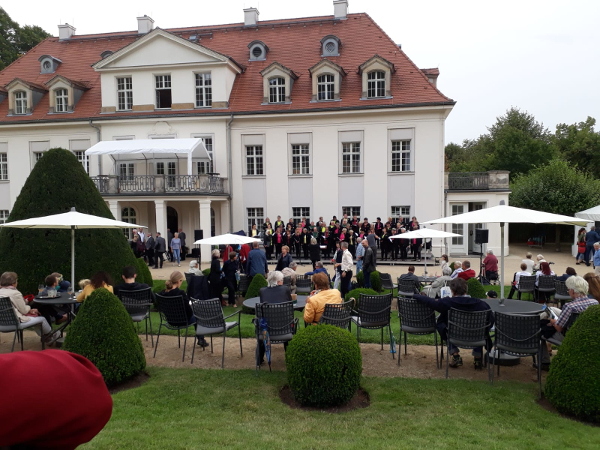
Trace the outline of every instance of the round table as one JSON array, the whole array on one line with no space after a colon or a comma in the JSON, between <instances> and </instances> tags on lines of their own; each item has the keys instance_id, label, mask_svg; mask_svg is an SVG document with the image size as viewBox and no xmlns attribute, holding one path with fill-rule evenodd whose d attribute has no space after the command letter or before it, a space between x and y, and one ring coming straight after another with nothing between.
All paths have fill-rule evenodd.
<instances>
[{"instance_id":1,"label":"round table","mask_svg":"<svg viewBox=\"0 0 600 450\"><path fill-rule=\"evenodd\" d=\"M430 277L420 276L419 278L419 282L426 284L430 284L434 282L438 277Z\"/></svg>"},{"instance_id":2,"label":"round table","mask_svg":"<svg viewBox=\"0 0 600 450\"><path fill-rule=\"evenodd\" d=\"M71 296L67 293L59 293L58 297L42 297L41 299L39 295L35 297L32 303L39 306L69 305L70 310L67 314L67 321L54 331L61 333L61 338L57 340L57 347L60 347L62 344L62 339L63 333L65 329L71 322L75 314L74 310L74 306L78 303L75 296Z\"/></svg>"},{"instance_id":3,"label":"round table","mask_svg":"<svg viewBox=\"0 0 600 450\"><path fill-rule=\"evenodd\" d=\"M294 310L302 311L306 304L306 300L309 296L301 295L297 295L297 299L294 303ZM243 305L244 306L250 309L255 309L257 304L260 303L260 297L249 298L244 300Z\"/></svg>"}]
</instances>

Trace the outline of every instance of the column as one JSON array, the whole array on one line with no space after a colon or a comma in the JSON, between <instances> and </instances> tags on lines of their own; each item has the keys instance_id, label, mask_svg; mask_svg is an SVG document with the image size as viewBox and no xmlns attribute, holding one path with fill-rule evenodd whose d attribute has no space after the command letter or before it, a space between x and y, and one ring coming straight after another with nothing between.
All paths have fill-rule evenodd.
<instances>
[{"instance_id":1,"label":"column","mask_svg":"<svg viewBox=\"0 0 600 450\"><path fill-rule=\"evenodd\" d=\"M220 204L220 224L221 234L230 233L232 232L230 221L229 206L229 201L221 201Z\"/></svg>"},{"instance_id":2,"label":"column","mask_svg":"<svg viewBox=\"0 0 600 450\"><path fill-rule=\"evenodd\" d=\"M203 230L203 238L211 237L211 216L210 212L211 206L211 200L199 200L200 220L200 229ZM211 246L207 245L201 245L201 262L206 262L210 263L211 259Z\"/></svg>"},{"instance_id":3,"label":"column","mask_svg":"<svg viewBox=\"0 0 600 450\"><path fill-rule=\"evenodd\" d=\"M108 200L109 208L115 220L121 220L121 212L119 206L119 202L116 200Z\"/></svg>"},{"instance_id":4,"label":"column","mask_svg":"<svg viewBox=\"0 0 600 450\"><path fill-rule=\"evenodd\" d=\"M168 237L167 236L167 206L164 200L154 200L155 207L156 223L156 228L155 232L160 232L162 237L167 241Z\"/></svg>"}]
</instances>

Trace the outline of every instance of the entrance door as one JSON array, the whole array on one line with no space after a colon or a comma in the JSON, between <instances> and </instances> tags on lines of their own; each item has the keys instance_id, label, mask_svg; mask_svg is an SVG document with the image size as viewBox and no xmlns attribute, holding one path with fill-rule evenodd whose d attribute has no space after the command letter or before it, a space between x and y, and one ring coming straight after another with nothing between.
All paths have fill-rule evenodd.
<instances>
[{"instance_id":1,"label":"entrance door","mask_svg":"<svg viewBox=\"0 0 600 450\"><path fill-rule=\"evenodd\" d=\"M484 223L479 223L475 224L469 224L469 246L468 248L469 254L478 254L481 252L485 252L486 244L480 245L475 243L476 230L485 228ZM477 211L485 208L487 203L481 202L470 202L469 205L469 212L473 211Z\"/></svg>"},{"instance_id":2,"label":"entrance door","mask_svg":"<svg viewBox=\"0 0 600 450\"><path fill-rule=\"evenodd\" d=\"M467 228L466 224L451 224L451 232L462 235L461 237L455 237L451 238L450 253L455 254L466 254L468 249L468 237L466 236ZM450 203L451 215L457 215L462 214L468 212L468 203Z\"/></svg>"},{"instance_id":3,"label":"entrance door","mask_svg":"<svg viewBox=\"0 0 600 450\"><path fill-rule=\"evenodd\" d=\"M178 221L178 214L175 208L168 206L167 207L167 227L173 234L178 231L179 226Z\"/></svg>"}]
</instances>

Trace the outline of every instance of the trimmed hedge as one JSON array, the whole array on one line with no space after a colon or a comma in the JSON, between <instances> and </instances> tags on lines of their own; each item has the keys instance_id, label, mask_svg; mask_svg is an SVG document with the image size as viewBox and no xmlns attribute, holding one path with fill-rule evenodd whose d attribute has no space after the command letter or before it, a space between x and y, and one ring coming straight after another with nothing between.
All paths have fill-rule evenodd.
<instances>
[{"instance_id":1,"label":"trimmed hedge","mask_svg":"<svg viewBox=\"0 0 600 450\"><path fill-rule=\"evenodd\" d=\"M309 406L326 407L341 405L351 400L360 385L362 369L362 359L360 347L355 337L346 330L330 325L318 325L299 330L288 346L285 355L288 382L295 399L303 405Z\"/></svg>"},{"instance_id":2,"label":"trimmed hedge","mask_svg":"<svg viewBox=\"0 0 600 450\"><path fill-rule=\"evenodd\" d=\"M19 220L68 212L74 206L78 212L114 219L108 207L89 176L72 152L62 149L57 148L47 151L34 167L21 190L8 219L9 222ZM25 294L37 293L37 287L51 272L59 272L69 279L71 272L71 229L29 229L1 228L0 233L0 272L13 271L19 275L19 290ZM69 280L76 282L83 278L90 278L95 273L101 270L108 272L115 281L121 279L122 267L136 265L135 257L121 229L84 229L75 231L75 280Z\"/></svg>"},{"instance_id":3,"label":"trimmed hedge","mask_svg":"<svg viewBox=\"0 0 600 450\"><path fill-rule=\"evenodd\" d=\"M356 274L356 283L359 288L364 288L364 273L362 270Z\"/></svg>"},{"instance_id":4,"label":"trimmed hedge","mask_svg":"<svg viewBox=\"0 0 600 450\"><path fill-rule=\"evenodd\" d=\"M380 276L380 274L378 271L374 271L370 274L370 278L371 288L378 293L382 291L382 284Z\"/></svg>"},{"instance_id":5,"label":"trimmed hedge","mask_svg":"<svg viewBox=\"0 0 600 450\"><path fill-rule=\"evenodd\" d=\"M202 272L203 275L208 277L210 275L211 269L209 268L205 269Z\"/></svg>"},{"instance_id":6,"label":"trimmed hedge","mask_svg":"<svg viewBox=\"0 0 600 450\"><path fill-rule=\"evenodd\" d=\"M253 278L250 284L246 293L245 298L250 298L259 297L259 292L261 288L269 286L264 276L260 274L256 274Z\"/></svg>"},{"instance_id":7,"label":"trimmed hedge","mask_svg":"<svg viewBox=\"0 0 600 450\"><path fill-rule=\"evenodd\" d=\"M449 265L449 266L452 271L453 273L455 269L455 264L456 263L452 262Z\"/></svg>"},{"instance_id":8,"label":"trimmed hedge","mask_svg":"<svg viewBox=\"0 0 600 450\"><path fill-rule=\"evenodd\" d=\"M482 284L481 284L477 278L471 278L467 280L468 291L467 294L474 298L482 299L486 299L487 295L486 291Z\"/></svg>"},{"instance_id":9,"label":"trimmed hedge","mask_svg":"<svg viewBox=\"0 0 600 450\"><path fill-rule=\"evenodd\" d=\"M355 310L358 307L360 294L369 295L379 295L379 293L372 289L364 288L359 288L351 291L346 294L344 302L345 301L349 301L351 297L356 300L354 307Z\"/></svg>"},{"instance_id":10,"label":"trimmed hedge","mask_svg":"<svg viewBox=\"0 0 600 450\"><path fill-rule=\"evenodd\" d=\"M137 271L137 275L136 280L141 283L145 283L152 287L153 285L153 279L149 268L145 262L143 258L137 258L136 263Z\"/></svg>"},{"instance_id":11,"label":"trimmed hedge","mask_svg":"<svg viewBox=\"0 0 600 450\"><path fill-rule=\"evenodd\" d=\"M545 395L551 403L559 412L571 415L586 421L600 423L600 379L598 375L600 371L600 338L598 334L600 327L600 306L591 306L580 316L570 329L567 334L551 364L545 387Z\"/></svg>"},{"instance_id":12,"label":"trimmed hedge","mask_svg":"<svg viewBox=\"0 0 600 450\"><path fill-rule=\"evenodd\" d=\"M146 366L145 354L140 339L137 335L131 318L118 298L106 289L101 288L94 291L83 303L65 338L63 349L83 356L90 360L100 371L107 385L114 385L124 381L142 372Z\"/></svg>"}]
</instances>

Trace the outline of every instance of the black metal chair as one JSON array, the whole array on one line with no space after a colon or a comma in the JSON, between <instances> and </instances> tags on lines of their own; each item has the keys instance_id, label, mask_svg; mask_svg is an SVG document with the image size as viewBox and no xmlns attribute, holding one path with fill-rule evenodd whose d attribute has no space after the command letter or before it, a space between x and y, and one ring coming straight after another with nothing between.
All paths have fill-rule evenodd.
<instances>
[{"instance_id":1,"label":"black metal chair","mask_svg":"<svg viewBox=\"0 0 600 450\"><path fill-rule=\"evenodd\" d=\"M384 273L380 273L380 278L382 286L382 288L388 290L392 291L398 286L394 284L393 283L392 278L390 274Z\"/></svg>"},{"instance_id":2,"label":"black metal chair","mask_svg":"<svg viewBox=\"0 0 600 450\"><path fill-rule=\"evenodd\" d=\"M211 346L211 353L213 353L213 344L212 337L216 334L223 334L223 343L222 368L224 368L224 357L226 332L238 326L238 331L241 357L243 356L240 321L241 309L227 316L224 316L220 300L218 299L200 300L192 299L192 307L196 321L196 336L210 336ZM238 314L238 320L234 322L226 322L226 319ZM193 364L196 345L194 346L192 356L191 364Z\"/></svg>"},{"instance_id":3,"label":"black metal chair","mask_svg":"<svg viewBox=\"0 0 600 450\"><path fill-rule=\"evenodd\" d=\"M434 334L436 351L436 368L440 368L441 362L438 358L438 346L435 311L423 304L411 298L398 297L398 316L400 323L399 346L399 350L401 350L402 342L402 333L404 333L405 356L407 353L407 334L420 335L425 335ZM399 351L398 365L400 365L401 356Z\"/></svg>"},{"instance_id":4,"label":"black metal chair","mask_svg":"<svg viewBox=\"0 0 600 450\"><path fill-rule=\"evenodd\" d=\"M240 280L239 278L237 293L244 297L248 289L250 283L248 275L240 274Z\"/></svg>"},{"instance_id":5,"label":"black metal chair","mask_svg":"<svg viewBox=\"0 0 600 450\"><path fill-rule=\"evenodd\" d=\"M531 295L535 298L535 286L536 276L520 276L517 289L518 292L517 297L520 301L522 294L527 293Z\"/></svg>"},{"instance_id":6,"label":"black metal chair","mask_svg":"<svg viewBox=\"0 0 600 450\"><path fill-rule=\"evenodd\" d=\"M159 327L155 349L153 358L155 357L159 342L161 330L163 326L168 329L177 331L178 335L178 347L181 348L180 341L180 331L185 329L185 336L183 353L182 358L182 362L184 361L189 327L195 327L195 323L190 323L186 312L185 301L182 296L163 296L157 293L156 297L157 301L157 306L160 316L161 321Z\"/></svg>"},{"instance_id":7,"label":"black metal chair","mask_svg":"<svg viewBox=\"0 0 600 450\"><path fill-rule=\"evenodd\" d=\"M581 313L573 312L570 316L562 332L563 335L566 336L566 334L578 318L580 314ZM558 340L552 337L547 338L543 336L542 335L542 339L554 345L559 346L562 344L562 340Z\"/></svg>"},{"instance_id":8,"label":"black metal chair","mask_svg":"<svg viewBox=\"0 0 600 450\"><path fill-rule=\"evenodd\" d=\"M354 305L354 300L350 300L347 302L336 304L325 304L325 309L319 321L319 324L329 324L351 331L351 323L352 309Z\"/></svg>"},{"instance_id":9,"label":"black metal chair","mask_svg":"<svg viewBox=\"0 0 600 450\"><path fill-rule=\"evenodd\" d=\"M255 328L257 342L256 363L256 369L259 370L260 366L258 355L259 346L264 344L262 343L263 336L260 329L260 325L261 319L264 319L271 344L287 344L297 332L299 325L299 321L294 315L293 302L284 302L282 303L260 303L256 305L256 317L253 321Z\"/></svg>"},{"instance_id":10,"label":"black metal chair","mask_svg":"<svg viewBox=\"0 0 600 450\"><path fill-rule=\"evenodd\" d=\"M461 348L472 349L482 347L489 349L488 339L491 326L491 310L471 312L463 311L452 308L448 313L447 344L446 371L446 378L448 378L449 359L451 355L450 348L451 345Z\"/></svg>"},{"instance_id":11,"label":"black metal chair","mask_svg":"<svg viewBox=\"0 0 600 450\"><path fill-rule=\"evenodd\" d=\"M500 352L520 357L531 356L535 364L537 356L537 372L540 396L542 395L541 376L541 359L542 345L540 323L540 319L538 314L532 314L524 315L495 312L495 335L493 344L490 352L493 356L493 363L490 363L488 367L490 379L493 385L494 375L494 365L498 366L498 377L500 371L499 356ZM495 349L497 354L493 353Z\"/></svg>"},{"instance_id":12,"label":"black metal chair","mask_svg":"<svg viewBox=\"0 0 600 450\"><path fill-rule=\"evenodd\" d=\"M312 282L310 277L302 276L303 275L298 275L296 281L296 294L309 294L312 290Z\"/></svg>"},{"instance_id":13,"label":"black metal chair","mask_svg":"<svg viewBox=\"0 0 600 450\"><path fill-rule=\"evenodd\" d=\"M283 285L286 286L291 287L292 279L291 281L291 276L285 276L283 279Z\"/></svg>"},{"instance_id":14,"label":"black metal chair","mask_svg":"<svg viewBox=\"0 0 600 450\"><path fill-rule=\"evenodd\" d=\"M398 293L398 297L412 297L415 293L415 282L411 280L402 280L398 277L397 283Z\"/></svg>"},{"instance_id":15,"label":"black metal chair","mask_svg":"<svg viewBox=\"0 0 600 450\"><path fill-rule=\"evenodd\" d=\"M146 340L148 340L148 322L150 322L150 331L152 347L154 347L152 326L150 310L154 300L151 288L141 289L143 290L133 290L129 291L125 290L119 290L119 297L133 321L133 322L138 324L138 331L139 329L139 323L143 321L145 322L146 334Z\"/></svg>"},{"instance_id":16,"label":"black metal chair","mask_svg":"<svg viewBox=\"0 0 600 450\"><path fill-rule=\"evenodd\" d=\"M545 295L546 299L546 303L550 303L550 299L555 293L555 276L540 275L537 280L538 284L535 291L536 295L536 300L539 301L541 292Z\"/></svg>"},{"instance_id":17,"label":"black metal chair","mask_svg":"<svg viewBox=\"0 0 600 450\"><path fill-rule=\"evenodd\" d=\"M20 322L9 297L0 297L0 333L7 333L14 332L13 344L10 352L14 352L15 343L18 337L20 342L22 351L24 350L23 341L23 329L33 328L39 326L40 330L42 349L43 351L45 349L44 336L41 330L41 324L28 322Z\"/></svg>"},{"instance_id":18,"label":"black metal chair","mask_svg":"<svg viewBox=\"0 0 600 450\"><path fill-rule=\"evenodd\" d=\"M185 278L188 285L189 285L190 281L190 280L195 274L188 272L184 272Z\"/></svg>"},{"instance_id":19,"label":"black metal chair","mask_svg":"<svg viewBox=\"0 0 600 450\"><path fill-rule=\"evenodd\" d=\"M555 278L554 283L555 292L554 297L555 302L559 305L559 308L562 308L566 302L568 302L572 300L567 290L565 282Z\"/></svg>"},{"instance_id":20,"label":"black metal chair","mask_svg":"<svg viewBox=\"0 0 600 450\"><path fill-rule=\"evenodd\" d=\"M381 295L368 295L360 294L357 310L353 310L352 322L356 323L357 329L357 339L360 343L360 328L371 329L381 329L381 348L383 351L383 328L388 327L390 338L391 340L391 306L393 295L392 293ZM392 353L394 360L395 355Z\"/></svg>"}]
</instances>

